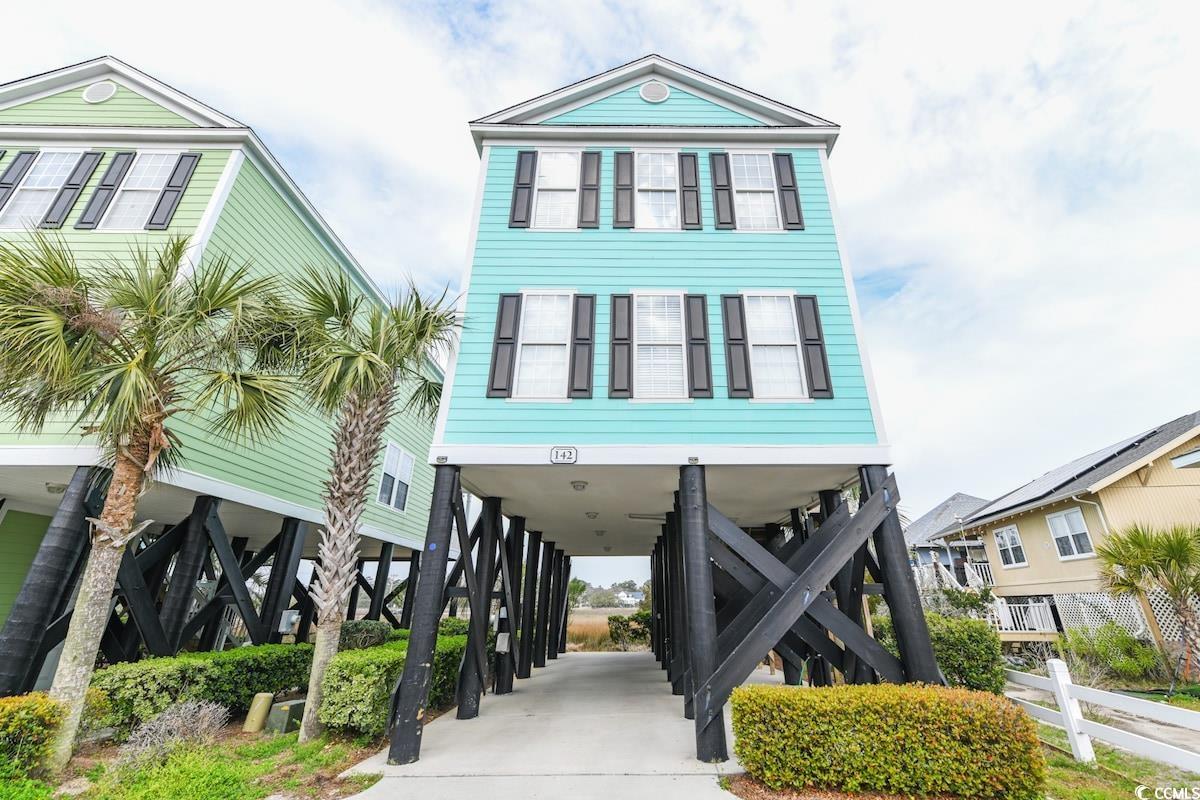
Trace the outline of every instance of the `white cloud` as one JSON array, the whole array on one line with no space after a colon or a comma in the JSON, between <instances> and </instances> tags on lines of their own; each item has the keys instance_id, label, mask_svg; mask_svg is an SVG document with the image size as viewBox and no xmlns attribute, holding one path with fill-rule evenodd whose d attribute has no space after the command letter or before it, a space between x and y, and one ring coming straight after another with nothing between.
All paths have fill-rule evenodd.
<instances>
[{"instance_id":1,"label":"white cloud","mask_svg":"<svg viewBox=\"0 0 1200 800\"><path fill-rule=\"evenodd\" d=\"M881 4L840 8L828 4L668 2L399 5L361 1L353 4L208 2L201 13L169 12L169 3L123 3L119 12L86 4L7 9L6 28L21 31L0 54L0 75L15 78L109 52L253 125L379 282L392 286L411 273L426 287L456 282L462 265L478 164L465 121L653 51L841 123L845 129L831 162L844 220L843 245L867 283L900 287L891 297L866 299L866 325L906 504L917 514L955 490L992 496L1048 467L1200 406L1195 310L1200 284L1195 232L1200 208L1200 116L1193 98L1200 59L1192 6L1037 4Z\"/></svg>"}]
</instances>

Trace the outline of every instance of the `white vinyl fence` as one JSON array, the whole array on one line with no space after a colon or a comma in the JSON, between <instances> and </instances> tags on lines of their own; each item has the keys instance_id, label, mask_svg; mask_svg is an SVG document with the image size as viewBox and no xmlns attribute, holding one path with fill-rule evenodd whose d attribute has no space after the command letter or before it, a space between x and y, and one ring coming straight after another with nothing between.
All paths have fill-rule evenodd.
<instances>
[{"instance_id":1,"label":"white vinyl fence","mask_svg":"<svg viewBox=\"0 0 1200 800\"><path fill-rule=\"evenodd\" d=\"M1012 670L1007 671L1007 679L1015 684L1053 693L1058 709L1048 708L1010 695L1010 699L1019 704L1033 717L1065 729L1075 760L1087 762L1096 761L1091 741L1093 737L1143 756L1174 765L1193 772L1200 772L1200 754L1168 743L1085 719L1081 712L1080 701L1164 723L1200 731L1200 713L1158 702L1154 702L1074 684L1065 663L1057 658L1046 661L1049 678Z\"/></svg>"}]
</instances>

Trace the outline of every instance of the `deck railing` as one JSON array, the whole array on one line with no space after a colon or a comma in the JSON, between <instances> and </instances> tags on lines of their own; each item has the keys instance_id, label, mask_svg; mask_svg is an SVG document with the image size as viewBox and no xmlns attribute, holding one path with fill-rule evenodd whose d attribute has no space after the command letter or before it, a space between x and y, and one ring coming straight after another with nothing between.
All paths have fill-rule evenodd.
<instances>
[{"instance_id":1,"label":"deck railing","mask_svg":"<svg viewBox=\"0 0 1200 800\"><path fill-rule=\"evenodd\" d=\"M990 563L984 562L968 562L964 564L967 574L967 579L968 585L972 584L971 578L973 573L976 580L984 587L990 587L994 585L994 581L992 569Z\"/></svg>"},{"instance_id":2,"label":"deck railing","mask_svg":"<svg viewBox=\"0 0 1200 800\"><path fill-rule=\"evenodd\" d=\"M1058 631L1048 601L1031 601L1020 603L1013 603L998 599L989 615L989 619L998 630L1009 632L1039 632L1052 633Z\"/></svg>"},{"instance_id":3,"label":"deck railing","mask_svg":"<svg viewBox=\"0 0 1200 800\"><path fill-rule=\"evenodd\" d=\"M1077 761L1094 762L1095 756L1091 741L1093 737L1149 758L1168 763L1192 772L1200 772L1200 754L1168 743L1087 719L1083 716L1080 701L1167 724L1194 730L1200 729L1200 713L1159 702L1154 702L1074 684L1065 663L1057 658L1046 661L1049 678L1011 670L1007 674L1008 682L1053 693L1057 709L1049 708L1009 694L1010 698L1035 718L1065 729L1073 755Z\"/></svg>"}]
</instances>

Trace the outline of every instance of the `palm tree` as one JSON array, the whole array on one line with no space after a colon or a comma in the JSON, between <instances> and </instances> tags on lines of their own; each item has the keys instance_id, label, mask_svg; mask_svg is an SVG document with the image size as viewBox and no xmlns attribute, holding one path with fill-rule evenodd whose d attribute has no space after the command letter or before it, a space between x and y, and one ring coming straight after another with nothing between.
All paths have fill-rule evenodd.
<instances>
[{"instance_id":1,"label":"palm tree","mask_svg":"<svg viewBox=\"0 0 1200 800\"><path fill-rule=\"evenodd\" d=\"M322 700L322 682L329 663L337 651L348 598L355 581L359 544L359 524L389 421L397 410L398 395L409 392L405 406L432 417L440 398L441 384L429 377L431 360L450 343L455 324L455 312L445 305L446 295L433 302L424 298L412 287L395 303L386 305L363 295L344 273L307 270L296 283L296 315L275 340L276 358L295 363L305 395L316 408L336 419L329 474L324 493L325 524L320 535L313 597L317 615L315 645L307 698L299 738L304 742L321 734L317 713Z\"/></svg>"},{"instance_id":2,"label":"palm tree","mask_svg":"<svg viewBox=\"0 0 1200 800\"><path fill-rule=\"evenodd\" d=\"M1194 680L1199 672L1195 657L1200 650L1200 625L1194 604L1200 596L1200 525L1183 524L1166 529L1135 525L1111 536L1096 549L1101 564L1100 573L1104 585L1115 594L1132 595L1145 600L1148 594L1156 590L1164 592L1178 617L1182 630L1181 642L1184 656L1183 679Z\"/></svg>"},{"instance_id":3,"label":"palm tree","mask_svg":"<svg viewBox=\"0 0 1200 800\"><path fill-rule=\"evenodd\" d=\"M37 232L25 243L0 243L0 410L10 413L22 430L39 431L48 420L74 415L81 434L91 436L107 455L112 474L100 517L92 520L91 548L50 694L67 708L51 758L52 769L62 768L70 758L123 552L151 521L135 526L137 505L148 480L180 461L180 443L169 425L173 417L189 411L208 419L216 434L235 437L268 435L287 414L289 385L285 379L253 371L255 332L269 316L264 294L272 283L223 258L210 259L199 271L190 271L185 238L170 238L155 252L137 247L127 263L109 261L81 266L65 243Z\"/></svg>"}]
</instances>

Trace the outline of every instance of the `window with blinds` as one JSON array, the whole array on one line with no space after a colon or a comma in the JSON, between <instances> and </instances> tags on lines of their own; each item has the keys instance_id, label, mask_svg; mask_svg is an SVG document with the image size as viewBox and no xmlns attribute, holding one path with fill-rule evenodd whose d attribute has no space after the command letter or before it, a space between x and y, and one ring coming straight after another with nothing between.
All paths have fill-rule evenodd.
<instances>
[{"instance_id":1,"label":"window with blinds","mask_svg":"<svg viewBox=\"0 0 1200 800\"><path fill-rule=\"evenodd\" d=\"M795 316L795 305L790 295L746 295L745 310L755 397L775 399L804 398L805 390L799 338L799 330Z\"/></svg>"},{"instance_id":2,"label":"window with blinds","mask_svg":"<svg viewBox=\"0 0 1200 800\"><path fill-rule=\"evenodd\" d=\"M558 399L567 397L567 388L571 319L571 293L528 293L523 296L515 381L514 397L528 399Z\"/></svg>"},{"instance_id":3,"label":"window with blinds","mask_svg":"<svg viewBox=\"0 0 1200 800\"><path fill-rule=\"evenodd\" d=\"M387 442L383 468L378 497L379 502L399 511L405 510L415 462L415 458L393 442Z\"/></svg>"},{"instance_id":4,"label":"window with blinds","mask_svg":"<svg viewBox=\"0 0 1200 800\"><path fill-rule=\"evenodd\" d=\"M538 158L534 216L534 228L565 229L577 227L578 193L580 176L579 153L573 152L540 151Z\"/></svg>"},{"instance_id":5,"label":"window with blinds","mask_svg":"<svg viewBox=\"0 0 1200 800\"><path fill-rule=\"evenodd\" d=\"M684 399L688 397L685 373L685 338L682 307L682 296L677 294L636 294L634 298L634 366L633 397L641 399Z\"/></svg>"}]
</instances>

